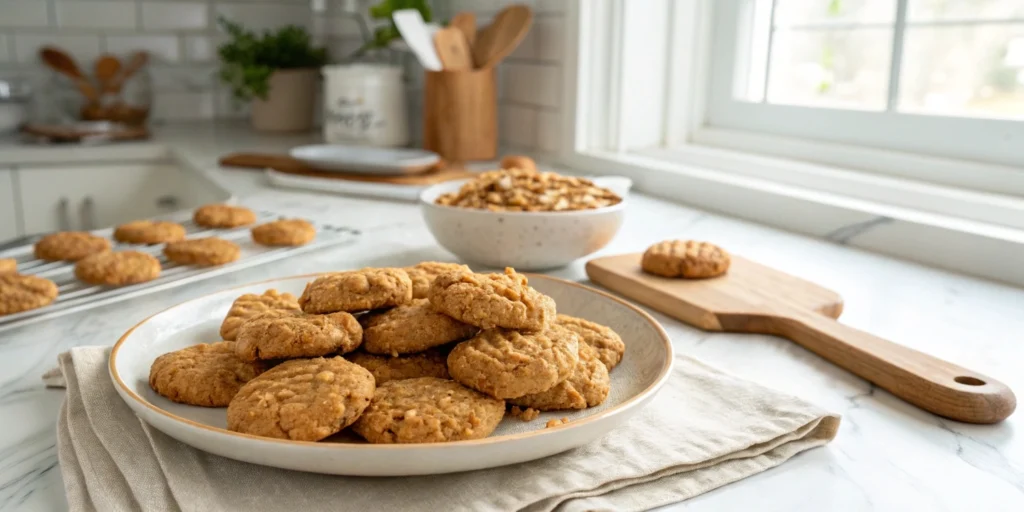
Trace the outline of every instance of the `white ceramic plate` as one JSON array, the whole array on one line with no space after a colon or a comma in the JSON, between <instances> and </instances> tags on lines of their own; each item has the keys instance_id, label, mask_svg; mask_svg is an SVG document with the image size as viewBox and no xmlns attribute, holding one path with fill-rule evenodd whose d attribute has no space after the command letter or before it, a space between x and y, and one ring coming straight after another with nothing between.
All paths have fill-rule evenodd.
<instances>
[{"instance_id":1,"label":"white ceramic plate","mask_svg":"<svg viewBox=\"0 0 1024 512\"><path fill-rule=\"evenodd\" d=\"M402 148L384 148L325 144L294 147L289 152L291 157L319 170L382 175L403 175L424 173L429 170L441 160L437 154L426 150Z\"/></svg>"},{"instance_id":2,"label":"white ceramic plate","mask_svg":"<svg viewBox=\"0 0 1024 512\"><path fill-rule=\"evenodd\" d=\"M547 413L528 423L507 416L493 434L486 439L432 444L373 445L353 439L346 431L319 443L263 438L226 430L226 409L197 407L173 403L154 393L148 385L149 369L154 359L161 354L199 343L219 340L218 328L232 301L242 293L260 293L269 288L300 294L311 275L262 282L215 293L174 306L139 323L125 334L112 349L109 367L116 389L129 406L146 422L180 441L213 454L262 465L321 473L363 476L394 476L448 473L507 465L549 456L591 442L622 424L655 396L669 377L673 356L670 339L660 325L641 309L603 292L571 282L545 276L530 275L530 284L555 299L560 312L593 320L612 327L623 337L627 348L623 361L611 373L611 392L605 403L593 409ZM570 423L545 429L547 419L569 417Z\"/></svg>"}]
</instances>

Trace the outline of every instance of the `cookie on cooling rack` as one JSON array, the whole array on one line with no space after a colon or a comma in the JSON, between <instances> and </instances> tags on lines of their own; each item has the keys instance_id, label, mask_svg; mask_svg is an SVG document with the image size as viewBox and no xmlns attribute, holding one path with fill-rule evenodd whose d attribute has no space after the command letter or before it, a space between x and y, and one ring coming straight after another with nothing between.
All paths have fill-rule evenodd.
<instances>
[{"instance_id":1,"label":"cookie on cooling rack","mask_svg":"<svg viewBox=\"0 0 1024 512\"><path fill-rule=\"evenodd\" d=\"M262 224L251 229L252 240L258 244L266 246L299 246L307 244L314 240L316 233L315 227L308 221L301 219L283 219Z\"/></svg>"},{"instance_id":2,"label":"cookie on cooling rack","mask_svg":"<svg viewBox=\"0 0 1024 512\"><path fill-rule=\"evenodd\" d=\"M207 204L196 209L193 215L193 221L199 226L211 228L231 228L253 224L256 220L256 216L254 212L246 207L223 204Z\"/></svg>"},{"instance_id":3,"label":"cookie on cooling rack","mask_svg":"<svg viewBox=\"0 0 1024 512\"><path fill-rule=\"evenodd\" d=\"M238 260L241 254L241 248L235 243L215 237L185 240L168 243L164 248L164 253L168 259L176 263L188 265L211 266L221 265Z\"/></svg>"}]
</instances>

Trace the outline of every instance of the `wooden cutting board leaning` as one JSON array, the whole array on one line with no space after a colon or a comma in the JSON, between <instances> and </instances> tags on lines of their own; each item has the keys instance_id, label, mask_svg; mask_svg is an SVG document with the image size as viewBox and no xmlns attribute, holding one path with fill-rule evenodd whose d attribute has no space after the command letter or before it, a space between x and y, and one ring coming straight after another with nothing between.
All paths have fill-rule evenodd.
<instances>
[{"instance_id":1,"label":"wooden cutting board leaning","mask_svg":"<svg viewBox=\"0 0 1024 512\"><path fill-rule=\"evenodd\" d=\"M1008 417L1015 410L1015 395L1006 385L994 379L932 356L845 325L835 320L842 311L842 298L834 292L807 281L734 255L728 273L716 278L696 280L664 278L642 272L640 264L642 255L638 253L598 258L587 262L586 271L591 280L626 297L694 326L711 331L770 334L789 339L837 365L875 384L917 407L950 419L971 423L996 423Z\"/></svg>"}]
</instances>

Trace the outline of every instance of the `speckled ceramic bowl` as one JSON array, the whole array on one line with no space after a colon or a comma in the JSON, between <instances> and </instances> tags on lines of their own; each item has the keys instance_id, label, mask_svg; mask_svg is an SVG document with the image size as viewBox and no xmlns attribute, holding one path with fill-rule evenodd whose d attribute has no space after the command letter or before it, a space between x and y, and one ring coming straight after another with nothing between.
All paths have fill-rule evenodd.
<instances>
[{"instance_id":1,"label":"speckled ceramic bowl","mask_svg":"<svg viewBox=\"0 0 1024 512\"><path fill-rule=\"evenodd\" d=\"M573 261L593 253L608 244L619 230L623 221L631 183L627 178L610 177L593 179L597 185L611 189L624 198L618 205L598 209L564 212L495 212L437 205L434 201L442 194L458 190L467 180L447 182L428 188L420 196L423 214L429 228L439 244L468 263L492 267L510 266L520 270L541 270L565 266Z\"/></svg>"}]
</instances>

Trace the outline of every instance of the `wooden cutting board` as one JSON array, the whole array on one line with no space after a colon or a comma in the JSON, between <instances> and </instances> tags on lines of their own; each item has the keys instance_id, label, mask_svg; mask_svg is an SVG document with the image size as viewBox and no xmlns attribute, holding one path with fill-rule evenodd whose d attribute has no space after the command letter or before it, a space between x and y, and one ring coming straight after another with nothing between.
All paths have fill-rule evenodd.
<instances>
[{"instance_id":1,"label":"wooden cutting board","mask_svg":"<svg viewBox=\"0 0 1024 512\"><path fill-rule=\"evenodd\" d=\"M842 299L838 294L815 284L734 255L729 272L718 278L699 280L665 278L644 273L640 267L641 253L598 258L587 262L586 271L592 281L631 299L687 323L706 330L769 334L787 338L841 367L871 382L918 407L947 418L972 423L996 423L1008 417L1015 409L1016 401L1013 392L1001 382L957 365L842 324L835 320L842 311Z\"/></svg>"},{"instance_id":2,"label":"wooden cutting board","mask_svg":"<svg viewBox=\"0 0 1024 512\"><path fill-rule=\"evenodd\" d=\"M220 166L259 169L271 168L282 173L329 179L381 183L400 185L431 185L451 180L471 177L472 173L464 169L446 167L441 165L421 174L388 176L338 172L317 170L287 155L252 153L233 153L220 158L219 162Z\"/></svg>"}]
</instances>

